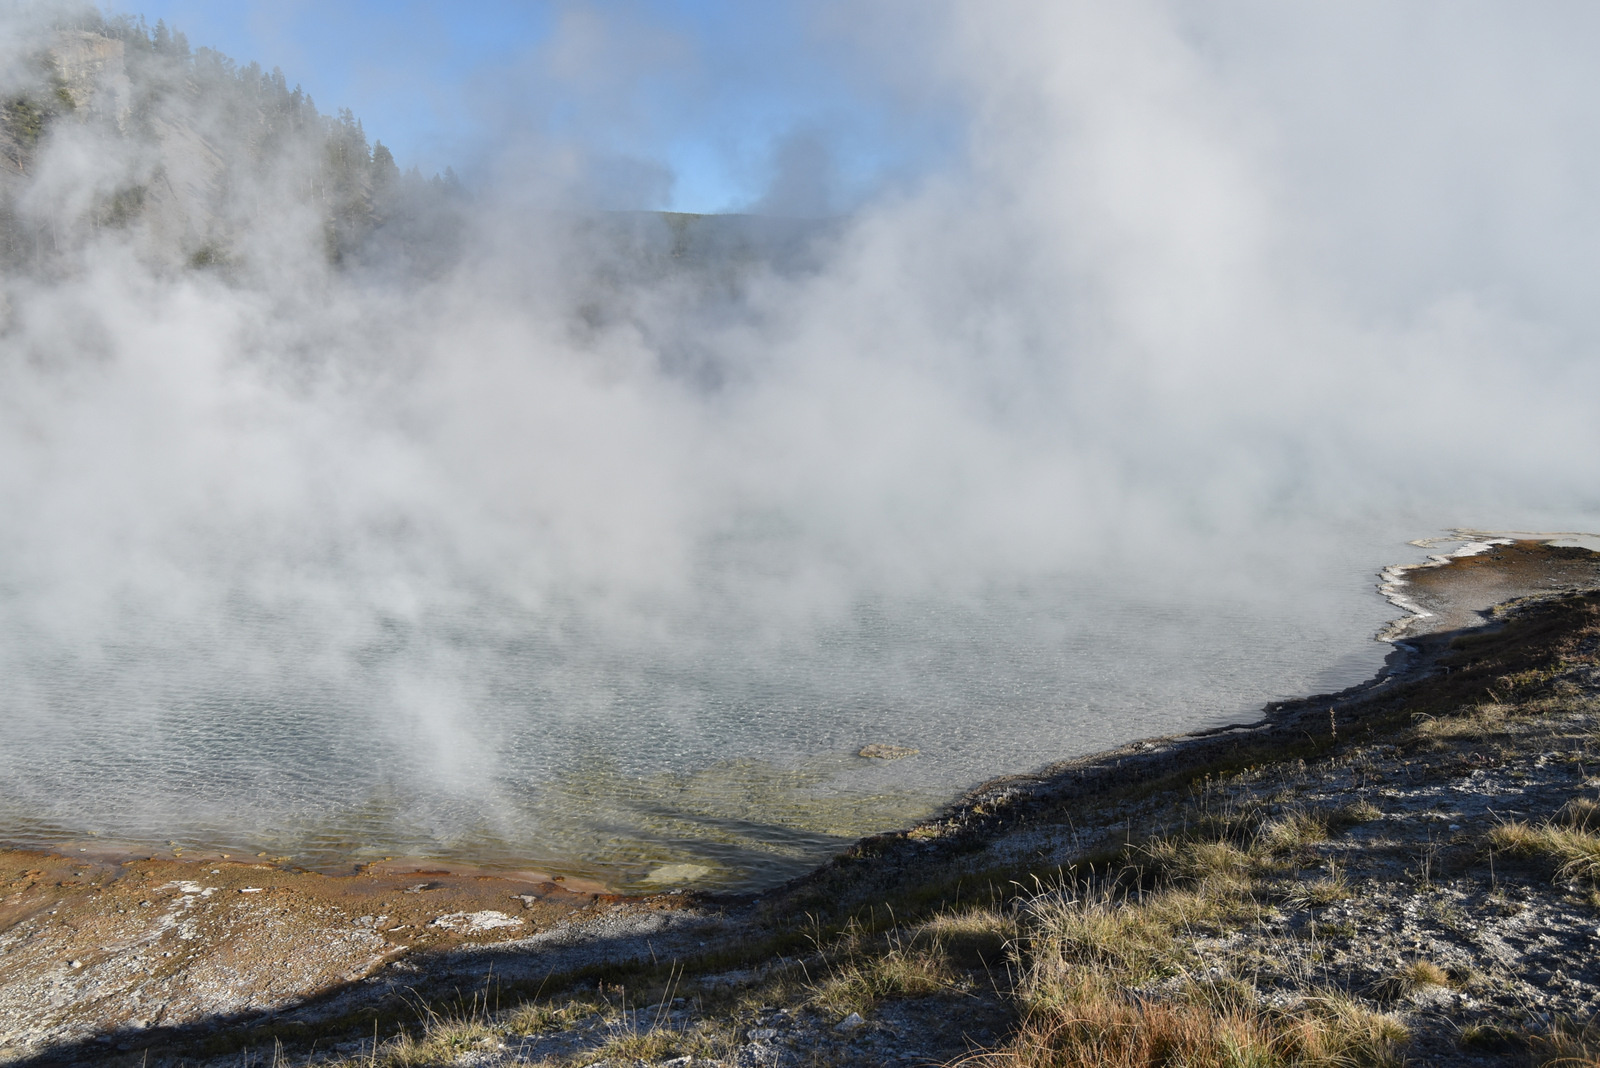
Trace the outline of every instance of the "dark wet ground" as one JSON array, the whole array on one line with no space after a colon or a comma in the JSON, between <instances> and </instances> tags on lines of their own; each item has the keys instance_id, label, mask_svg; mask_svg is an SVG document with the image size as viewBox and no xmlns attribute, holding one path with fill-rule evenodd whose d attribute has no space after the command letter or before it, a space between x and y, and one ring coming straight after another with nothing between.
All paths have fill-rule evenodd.
<instances>
[{"instance_id":1,"label":"dark wet ground","mask_svg":"<svg viewBox=\"0 0 1600 1068\"><path fill-rule=\"evenodd\" d=\"M1484 621L1482 613L1494 605L1529 596L1566 591L1600 589L1600 555L1583 548L1554 545L1534 540L1518 540L1470 556L1454 557L1444 565L1418 567L1406 571L1401 594L1432 615L1415 623L1408 633L1428 633L1476 626Z\"/></svg>"}]
</instances>

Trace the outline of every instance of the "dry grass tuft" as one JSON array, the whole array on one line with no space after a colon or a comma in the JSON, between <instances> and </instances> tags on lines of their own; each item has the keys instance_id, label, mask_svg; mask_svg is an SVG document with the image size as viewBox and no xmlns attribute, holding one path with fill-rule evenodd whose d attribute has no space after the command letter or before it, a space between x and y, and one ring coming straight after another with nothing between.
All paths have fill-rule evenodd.
<instances>
[{"instance_id":1,"label":"dry grass tuft","mask_svg":"<svg viewBox=\"0 0 1600 1068\"><path fill-rule=\"evenodd\" d=\"M1410 1037L1406 1024L1393 1016L1372 1011L1340 992L1328 992L1310 1003L1309 1021L1316 1034L1316 1047L1302 1063L1329 1065L1399 1066L1405 1062L1400 1050Z\"/></svg>"},{"instance_id":2,"label":"dry grass tuft","mask_svg":"<svg viewBox=\"0 0 1600 1068\"><path fill-rule=\"evenodd\" d=\"M1070 1011L1031 1018L1005 1049L975 1060L999 1068L1113 1068L1175 1064L1194 1066L1274 1063L1259 1054L1273 1049L1273 1037L1257 1017L1241 1012L1219 1012L1198 1004L1131 1003L1111 996L1079 999Z\"/></svg>"},{"instance_id":3,"label":"dry grass tuft","mask_svg":"<svg viewBox=\"0 0 1600 1068\"><path fill-rule=\"evenodd\" d=\"M1283 870L1272 853L1298 850L1327 838L1330 823L1359 820L1295 809L1267 823L1255 820L1248 836L1239 834L1243 820L1232 819L1207 829L1224 831L1229 838L1196 841L1191 837L1154 839L1140 849L1140 881L1113 880L1039 896L1029 906L1018 943L1025 970L1017 991L1028 1011L1023 1025L1008 1045L967 1062L994 1068L1140 1068L1181 1064L1187 1068L1396 1065L1408 1036L1402 1023L1342 994L1321 991L1290 1009L1271 1008L1249 977L1198 953L1195 936L1259 922L1265 879ZM1301 905L1326 904L1352 895L1342 871L1334 867L1325 878L1297 884L1288 897Z\"/></svg>"},{"instance_id":4,"label":"dry grass tuft","mask_svg":"<svg viewBox=\"0 0 1600 1068\"><path fill-rule=\"evenodd\" d=\"M812 988L808 1002L825 1013L842 1017L854 1012L866 1014L883 998L923 996L958 987L962 977L956 973L942 939L923 927L907 935L897 929L885 937L871 938L860 926L852 923L838 940L823 951L828 976ZM941 925L953 929L963 926L953 918ZM982 926L980 921L972 920L972 927Z\"/></svg>"},{"instance_id":5,"label":"dry grass tuft","mask_svg":"<svg viewBox=\"0 0 1600 1068\"><path fill-rule=\"evenodd\" d=\"M1557 821L1567 827L1581 831L1593 832L1600 829L1600 802L1587 798L1573 798L1558 812Z\"/></svg>"},{"instance_id":6,"label":"dry grass tuft","mask_svg":"<svg viewBox=\"0 0 1600 1068\"><path fill-rule=\"evenodd\" d=\"M1600 836L1586 831L1571 829L1549 828L1546 830L1552 855L1561 861L1558 873L1562 878L1583 880L1592 884L1600 883Z\"/></svg>"},{"instance_id":7,"label":"dry grass tuft","mask_svg":"<svg viewBox=\"0 0 1600 1068\"><path fill-rule=\"evenodd\" d=\"M1523 821L1512 820L1503 822L1490 829L1486 836L1486 841L1489 847L1497 852L1520 857L1530 857L1539 855L1542 850L1542 837L1533 826Z\"/></svg>"},{"instance_id":8,"label":"dry grass tuft","mask_svg":"<svg viewBox=\"0 0 1600 1068\"><path fill-rule=\"evenodd\" d=\"M1388 998L1402 998L1423 990L1453 985L1450 976L1443 968L1429 960L1419 958L1405 963L1380 984L1379 994Z\"/></svg>"},{"instance_id":9,"label":"dry grass tuft","mask_svg":"<svg viewBox=\"0 0 1600 1068\"><path fill-rule=\"evenodd\" d=\"M1187 973L1195 963L1185 941L1176 935L1192 926L1213 924L1224 915L1230 902L1204 892L1171 890L1134 901L1107 892L1079 897L1042 898L1034 902L1025 946L1029 967L1023 985L1025 996L1037 1006L1071 1002L1087 976L1124 986Z\"/></svg>"},{"instance_id":10,"label":"dry grass tuft","mask_svg":"<svg viewBox=\"0 0 1600 1068\"><path fill-rule=\"evenodd\" d=\"M1559 1023L1545 1033L1534 1038L1531 1043L1540 1068L1600 1068L1600 1028L1593 1024L1581 1027ZM1527 1037L1518 1035L1513 1040Z\"/></svg>"},{"instance_id":11,"label":"dry grass tuft","mask_svg":"<svg viewBox=\"0 0 1600 1068\"><path fill-rule=\"evenodd\" d=\"M997 909L979 908L960 912L943 912L926 921L917 928L915 938L928 940L935 949L957 967L993 969L1010 961L1012 946L1019 934L1016 918Z\"/></svg>"},{"instance_id":12,"label":"dry grass tuft","mask_svg":"<svg viewBox=\"0 0 1600 1068\"><path fill-rule=\"evenodd\" d=\"M1335 868L1330 875L1313 880L1299 882L1292 886L1286 897L1286 903L1294 908L1321 908L1352 897L1354 893L1342 869Z\"/></svg>"},{"instance_id":13,"label":"dry grass tuft","mask_svg":"<svg viewBox=\"0 0 1600 1068\"><path fill-rule=\"evenodd\" d=\"M719 1042L716 1035L708 1031L698 1030L693 1031L660 1026L643 1030L626 1032L608 1039L599 1049L587 1054L598 1059L597 1063L630 1063L640 1061L652 1064L684 1056L714 1057L730 1051L737 1043L736 1039Z\"/></svg>"},{"instance_id":14,"label":"dry grass tuft","mask_svg":"<svg viewBox=\"0 0 1600 1068\"><path fill-rule=\"evenodd\" d=\"M1272 1012L1217 1004L1200 998L1165 1001L1131 999L1113 990L1090 988L1081 993L1066 1011L1032 1015L1007 1047L964 1062L989 1068L1154 1068L1178 1064L1190 1068L1330 1068L1354 1065L1387 1066L1400 1064L1399 1047L1408 1039L1404 1026L1391 1017L1374 1013L1339 995L1308 999L1296 1012Z\"/></svg>"},{"instance_id":15,"label":"dry grass tuft","mask_svg":"<svg viewBox=\"0 0 1600 1068\"><path fill-rule=\"evenodd\" d=\"M955 977L942 957L935 953L894 949L880 956L866 956L833 966L827 979L815 988L809 1002L827 1014L843 1017L853 1012L866 1014L883 998L899 996L910 997L929 995L954 986Z\"/></svg>"},{"instance_id":16,"label":"dry grass tuft","mask_svg":"<svg viewBox=\"0 0 1600 1068\"><path fill-rule=\"evenodd\" d=\"M1239 893L1250 886L1259 859L1250 852L1228 841L1195 841L1182 838L1155 838L1141 848L1143 865L1149 873L1159 878L1216 893Z\"/></svg>"},{"instance_id":17,"label":"dry grass tuft","mask_svg":"<svg viewBox=\"0 0 1600 1068\"><path fill-rule=\"evenodd\" d=\"M1331 813L1329 819L1330 827L1339 830L1375 821L1383 818L1383 810L1371 802L1363 798L1341 805Z\"/></svg>"},{"instance_id":18,"label":"dry grass tuft","mask_svg":"<svg viewBox=\"0 0 1600 1068\"><path fill-rule=\"evenodd\" d=\"M498 1032L482 1020L433 1018L429 1021L420 1037L405 1033L380 1045L372 1054L348 1061L332 1063L367 1068L419 1068L454 1063L466 1053L490 1051L501 1045Z\"/></svg>"},{"instance_id":19,"label":"dry grass tuft","mask_svg":"<svg viewBox=\"0 0 1600 1068\"><path fill-rule=\"evenodd\" d=\"M1524 1033L1501 1024L1489 1023L1470 1023L1460 1027L1457 1038L1457 1044L1465 1049L1479 1049L1487 1051L1503 1051L1514 1048L1525 1047L1527 1037Z\"/></svg>"},{"instance_id":20,"label":"dry grass tuft","mask_svg":"<svg viewBox=\"0 0 1600 1068\"><path fill-rule=\"evenodd\" d=\"M532 1003L523 1005L510 1014L506 1021L507 1030L518 1036L530 1036L563 1029L600 1011L599 1004L588 1001L576 1000L559 1005L551 1003Z\"/></svg>"},{"instance_id":21,"label":"dry grass tuft","mask_svg":"<svg viewBox=\"0 0 1600 1068\"><path fill-rule=\"evenodd\" d=\"M1414 725L1413 732L1418 739L1439 742L1459 740L1483 741L1506 735L1508 728L1508 722L1514 710L1513 706L1495 702L1488 702L1461 714L1422 719Z\"/></svg>"},{"instance_id":22,"label":"dry grass tuft","mask_svg":"<svg viewBox=\"0 0 1600 1068\"><path fill-rule=\"evenodd\" d=\"M1329 833L1328 818L1323 814L1300 810L1292 810L1264 826L1258 839L1262 848L1270 852L1292 852L1327 840Z\"/></svg>"},{"instance_id":23,"label":"dry grass tuft","mask_svg":"<svg viewBox=\"0 0 1600 1068\"><path fill-rule=\"evenodd\" d=\"M1429 987L1441 987L1449 985L1450 981L1447 971L1428 959L1417 959L1410 962L1400 970L1399 974L1414 990Z\"/></svg>"},{"instance_id":24,"label":"dry grass tuft","mask_svg":"<svg viewBox=\"0 0 1600 1068\"><path fill-rule=\"evenodd\" d=\"M1592 884L1600 883L1600 835L1574 826L1552 823L1536 826L1520 821L1507 821L1491 829L1486 838L1488 846L1495 851L1518 857L1548 859L1556 862L1558 878L1587 881Z\"/></svg>"}]
</instances>

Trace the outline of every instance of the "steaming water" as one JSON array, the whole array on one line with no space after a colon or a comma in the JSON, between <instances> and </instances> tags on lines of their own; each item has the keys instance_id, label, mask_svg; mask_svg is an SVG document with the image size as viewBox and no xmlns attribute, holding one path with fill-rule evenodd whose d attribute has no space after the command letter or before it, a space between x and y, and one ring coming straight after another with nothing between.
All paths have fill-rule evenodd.
<instances>
[{"instance_id":1,"label":"steaming water","mask_svg":"<svg viewBox=\"0 0 1600 1068\"><path fill-rule=\"evenodd\" d=\"M781 63L756 63L742 33L738 68L812 72L785 93L820 100L821 146L884 142L883 171L836 205L826 188L856 169L782 164L761 210L811 215L856 206L834 225L594 214L594 203L654 203L657 146L697 143L707 117L657 122L678 98L730 100L779 145L765 84L722 83L631 24L631 11L572 19L530 60L557 80L489 77L464 109L486 140L482 191L374 206L382 225L329 268L346 183L326 181L324 126L263 142L260 86L73 38L62 86L25 54L62 44L34 14L0 16L0 79L54 109L69 89L82 102L0 178L0 841L265 853L328 869L389 854L591 873L620 886L760 886L805 869L858 834L906 824L980 781L1134 738L1247 717L1266 701L1368 678L1387 650L1371 638L1396 613L1375 590L1381 568L1421 558L1407 542L1450 524L1596 530L1600 459L1596 236L1592 18L1393 5L1332 16L1316 5L1239 5L1196 17L1188 4L917 4L918 17L822 18L836 32L783 34ZM920 750L888 764L854 755L869 742ZM873 120L828 132L859 91ZM141 220L106 227L126 199L145 203Z\"/></svg>"},{"instance_id":2,"label":"steaming water","mask_svg":"<svg viewBox=\"0 0 1600 1068\"><path fill-rule=\"evenodd\" d=\"M1311 555L1279 554L1269 574L1248 556L1212 562L1224 582L1143 582L1138 572L1064 577L969 596L868 602L820 627L756 633L744 622L680 618L660 632L623 638L498 607L491 596L421 626L388 622L383 636L336 666L296 630L307 621L239 600L228 623L206 637L153 619L127 618L117 640L91 650L38 641L15 626L5 637L11 711L0 795L3 837L20 844L208 848L236 854L269 853L328 871L383 856L410 856L598 875L616 885L764 886L803 871L855 837L924 816L976 781L1137 738L1245 718L1268 699L1344 687L1371 676L1389 649L1371 637L1397 611L1374 590L1380 565L1421 559L1394 531L1370 530ZM872 741L919 749L917 756L886 763L854 755Z\"/></svg>"}]
</instances>

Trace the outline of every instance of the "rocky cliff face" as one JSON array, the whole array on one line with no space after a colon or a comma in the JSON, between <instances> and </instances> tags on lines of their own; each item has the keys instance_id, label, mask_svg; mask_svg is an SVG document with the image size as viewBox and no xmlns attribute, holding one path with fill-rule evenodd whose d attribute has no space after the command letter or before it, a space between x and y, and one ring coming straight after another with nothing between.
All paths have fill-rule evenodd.
<instances>
[{"instance_id":1,"label":"rocky cliff face","mask_svg":"<svg viewBox=\"0 0 1600 1068\"><path fill-rule=\"evenodd\" d=\"M22 178L32 172L46 128L64 113L81 121L95 115L107 115L117 124L126 122L132 88L126 73L124 41L93 33L66 30L57 32L30 65L33 81L5 87L9 92L0 121L0 173Z\"/></svg>"},{"instance_id":2,"label":"rocky cliff face","mask_svg":"<svg viewBox=\"0 0 1600 1068\"><path fill-rule=\"evenodd\" d=\"M56 33L48 51L49 58L60 80L59 87L70 98L72 109L85 114L98 110L109 115L118 123L125 123L129 113L132 88L125 65L126 47L123 41L103 34L77 30L63 30Z\"/></svg>"}]
</instances>

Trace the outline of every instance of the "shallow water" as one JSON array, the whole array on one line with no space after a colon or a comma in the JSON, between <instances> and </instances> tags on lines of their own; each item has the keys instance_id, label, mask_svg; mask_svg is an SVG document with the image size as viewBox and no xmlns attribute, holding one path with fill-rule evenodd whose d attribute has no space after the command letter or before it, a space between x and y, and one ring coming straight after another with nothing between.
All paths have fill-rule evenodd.
<instances>
[{"instance_id":1,"label":"shallow water","mask_svg":"<svg viewBox=\"0 0 1600 1068\"><path fill-rule=\"evenodd\" d=\"M979 781L1142 737L1251 718L1268 699L1343 688L1372 676L1390 648L1373 637L1398 611L1376 592L1378 570L1441 550L1407 545L1395 530L1373 529L1318 545L1127 571L1108 567L953 595L862 599L842 613L764 629L742 616L686 613L668 626L620 633L568 618L514 611L490 597L408 623L390 620L353 648L322 648L296 612L237 600L230 618L201 634L181 621L131 617L104 643L43 640L16 627L5 637L7 742L0 760L0 837L14 844L58 846L67 841L274 855L327 871L391 855L595 875L620 888L764 886L800 873L860 835L909 824ZM855 755L869 742L913 748L917 754L888 762Z\"/></svg>"}]
</instances>

